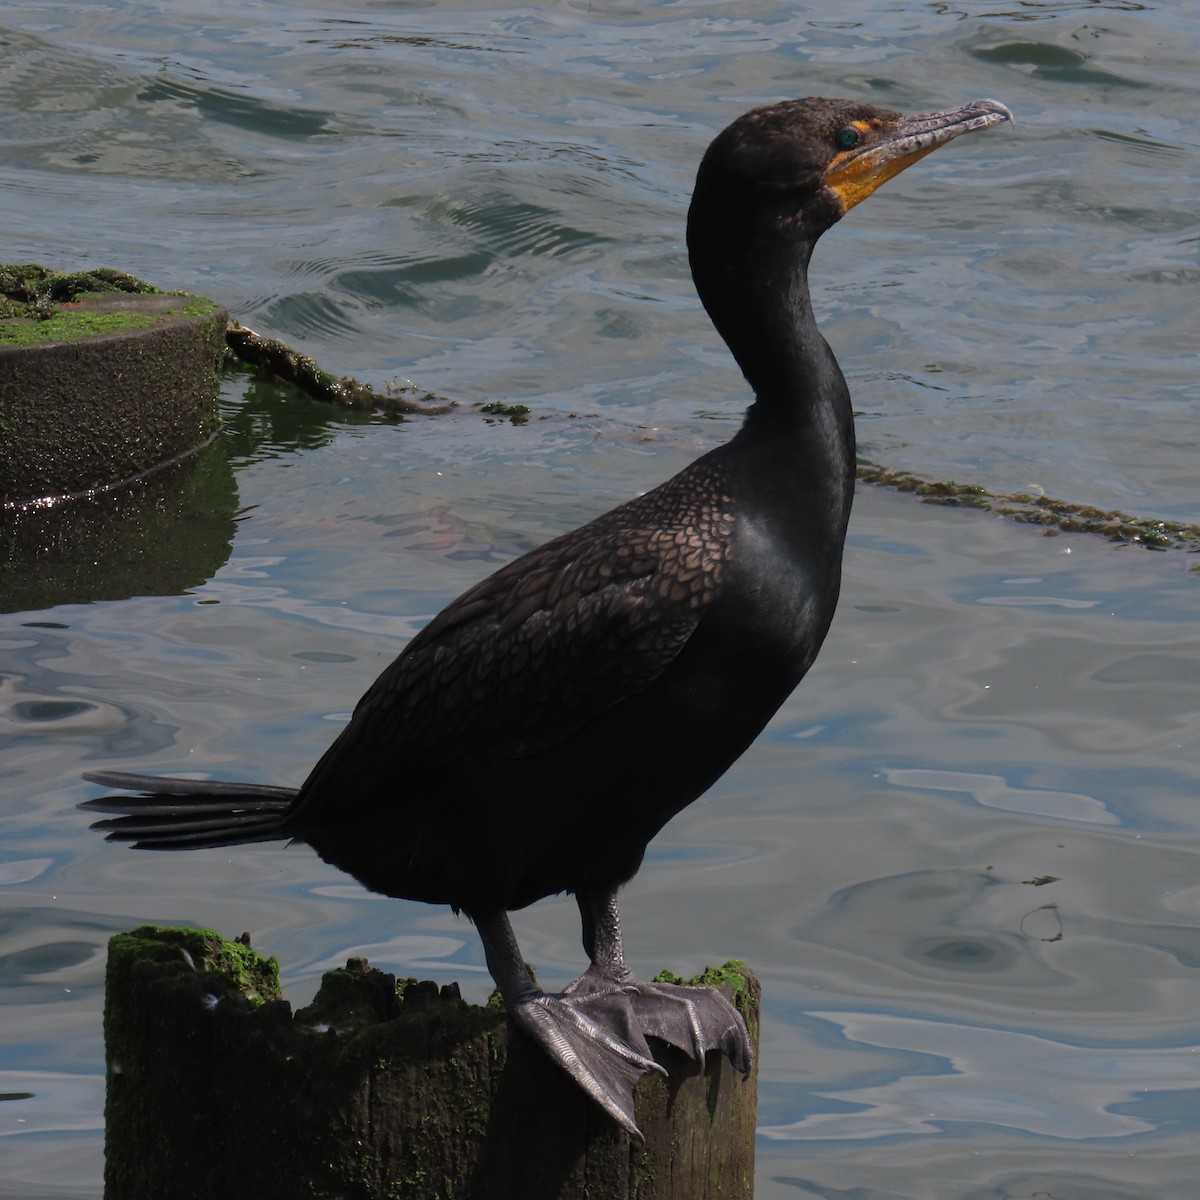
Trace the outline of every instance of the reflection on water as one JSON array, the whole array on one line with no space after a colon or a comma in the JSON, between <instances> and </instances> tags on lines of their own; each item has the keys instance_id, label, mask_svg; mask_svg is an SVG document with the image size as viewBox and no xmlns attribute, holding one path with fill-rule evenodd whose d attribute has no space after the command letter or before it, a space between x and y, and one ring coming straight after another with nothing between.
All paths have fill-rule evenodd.
<instances>
[{"instance_id":1,"label":"reflection on water","mask_svg":"<svg viewBox=\"0 0 1200 1200\"><path fill-rule=\"evenodd\" d=\"M53 503L0 510L0 612L15 612L150 594L174 594L202 584L224 564L232 542L237 498L233 475L222 446L218 440L188 456L125 485L92 495L69 498Z\"/></svg>"},{"instance_id":2,"label":"reflection on water","mask_svg":"<svg viewBox=\"0 0 1200 1200\"><path fill-rule=\"evenodd\" d=\"M222 406L222 442L228 457L239 467L245 467L269 457L277 457L301 450L314 450L331 444L339 429L378 423L378 419L360 412L336 409L329 404L317 401L294 388L265 381L252 375L248 377L239 374L229 385L223 394L225 402Z\"/></svg>"},{"instance_id":3,"label":"reflection on water","mask_svg":"<svg viewBox=\"0 0 1200 1200\"><path fill-rule=\"evenodd\" d=\"M864 1047L891 1063L888 1080L819 1096L830 1103L825 1111L813 1112L791 1125L763 1127L763 1135L774 1140L837 1139L868 1140L885 1137L942 1135L957 1126L985 1125L1056 1139L1122 1138L1155 1131L1167 1113L1200 1100L1200 1044L1155 1047L1078 1045L1023 1033L880 1014L811 1011L810 1020L828 1022L851 1050Z\"/></svg>"},{"instance_id":4,"label":"reflection on water","mask_svg":"<svg viewBox=\"0 0 1200 1200\"><path fill-rule=\"evenodd\" d=\"M927 770L890 769L884 772L888 782L897 786L965 793L981 805L1065 820L1105 824L1119 824L1119 817L1109 811L1101 801L1089 796L1071 793L1012 787L1001 777L974 773Z\"/></svg>"},{"instance_id":5,"label":"reflection on water","mask_svg":"<svg viewBox=\"0 0 1200 1200\"><path fill-rule=\"evenodd\" d=\"M0 15L0 164L9 257L73 262L83 255L223 300L240 318L378 385L400 375L458 398L528 402L538 418L522 429L463 417L390 423L333 411L260 381L228 380L211 504L121 528L166 580L131 567L120 537L80 532L71 559L116 555L70 591L12 593L0 626L0 735L5 785L0 847L0 1197L99 1197L102 1110L101 965L108 935L152 919L243 931L282 961L289 997L303 1003L323 968L359 953L400 974L458 978L476 1001L491 989L474 932L447 911L370 896L302 848L262 847L157 857L108 846L86 829L80 771L105 765L298 783L370 680L441 605L499 563L658 481L737 425L744 386L692 295L682 238L687 192L705 140L742 107L784 94L856 94L905 110L993 94L1017 111L1017 130L922 165L835 229L813 263L815 304L854 390L865 453L896 468L1195 520L1194 211L1196 29L1171 7L1047 0L990 7L874 4L833 16L811 4L492 7L229 8L199 1L188 22L146 6L14 3ZM1200 709L1195 576L1184 556L1118 550L865 490L857 499L842 607L818 666L739 767L657 838L623 905L634 967L689 972L739 954L759 971L765 991L759 1198L882 1200L1193 1200L1199 1163ZM519 914L521 944L551 986L574 977L582 959L574 904L558 899ZM34 558L28 588L54 583L57 567Z\"/></svg>"}]
</instances>

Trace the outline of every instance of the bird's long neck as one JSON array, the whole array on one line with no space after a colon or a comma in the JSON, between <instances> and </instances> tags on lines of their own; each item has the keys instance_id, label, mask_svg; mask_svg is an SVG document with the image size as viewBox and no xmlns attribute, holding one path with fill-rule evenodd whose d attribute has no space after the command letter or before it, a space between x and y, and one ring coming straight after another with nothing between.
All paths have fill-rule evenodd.
<instances>
[{"instance_id":1,"label":"bird's long neck","mask_svg":"<svg viewBox=\"0 0 1200 1200\"><path fill-rule=\"evenodd\" d=\"M703 304L756 393L738 442L777 448L793 458L797 472L822 483L836 509L847 508L853 480L855 449L852 409L848 389L835 357L816 326L806 277L812 244L799 239L788 243L752 241L699 224L705 216L694 212L689 234L694 279Z\"/></svg>"}]
</instances>

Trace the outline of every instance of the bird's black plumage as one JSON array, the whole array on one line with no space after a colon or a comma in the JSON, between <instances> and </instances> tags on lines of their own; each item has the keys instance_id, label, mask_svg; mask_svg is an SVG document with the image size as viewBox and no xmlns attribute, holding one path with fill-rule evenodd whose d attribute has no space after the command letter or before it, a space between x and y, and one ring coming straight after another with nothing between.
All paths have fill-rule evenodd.
<instances>
[{"instance_id":1,"label":"bird's black plumage","mask_svg":"<svg viewBox=\"0 0 1200 1200\"><path fill-rule=\"evenodd\" d=\"M88 802L90 807L122 815L99 823L111 837L162 850L295 837L378 893L454 906L476 919L492 970L514 1016L617 1119L633 1130L631 1087L651 1064L643 1034L663 1036L698 1054L717 1046L748 1067L749 1047L735 1013L709 996L634 982L622 958L615 892L639 867L647 843L669 818L701 794L739 757L811 666L835 612L856 466L852 412L846 383L814 320L807 284L808 261L818 237L881 182L953 136L1009 118L992 100L917 119L849 101L810 99L773 105L744 115L714 140L700 166L688 222L688 251L699 296L756 394L740 433L657 488L511 562L463 594L422 630L362 698L350 722L297 792L97 772L91 779L148 794ZM564 890L579 898L591 968L563 997L545 997L526 974L505 913Z\"/></svg>"}]
</instances>

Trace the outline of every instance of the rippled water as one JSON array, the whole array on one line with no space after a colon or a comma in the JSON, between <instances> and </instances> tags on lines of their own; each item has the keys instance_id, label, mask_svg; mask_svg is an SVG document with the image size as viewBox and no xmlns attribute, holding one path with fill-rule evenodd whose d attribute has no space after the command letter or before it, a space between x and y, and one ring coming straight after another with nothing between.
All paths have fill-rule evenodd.
<instances>
[{"instance_id":1,"label":"rippled water","mask_svg":"<svg viewBox=\"0 0 1200 1200\"><path fill-rule=\"evenodd\" d=\"M1104 3L782 5L310 6L16 2L0 13L0 207L6 260L108 264L222 300L246 323L302 345L329 367L380 383L401 376L460 399L525 402L539 418L520 428L467 415L402 425L348 418L230 378L218 476L236 485L241 511L227 562L182 594L59 605L0 616L0 729L6 782L0 841L0 1097L0 1196L100 1196L103 1049L99 1022L106 937L150 919L244 930L282 962L290 996L305 999L321 970L358 951L399 972L460 979L475 998L488 986L474 934L445 911L370 897L304 851L269 847L164 858L110 848L86 830L79 771L105 764L298 783L373 675L441 604L498 563L656 481L736 427L745 391L689 285L681 231L695 163L712 134L745 107L784 95L849 94L910 111L994 95L1016 111L1017 127L962 141L895 182L830 233L813 262L814 299L854 391L865 453L890 467L1196 521L1197 59L1200 37L1186 7ZM738 954L757 967L766 989L758 1195L769 1200L1020 1197L1127 1200L1195 1195L1200 1117L1200 653L1194 561L1037 532L867 489L856 500L842 609L818 666L741 765L659 837L624 902L634 965L688 970ZM526 953L553 984L581 965L573 904L537 904L517 921Z\"/></svg>"}]
</instances>

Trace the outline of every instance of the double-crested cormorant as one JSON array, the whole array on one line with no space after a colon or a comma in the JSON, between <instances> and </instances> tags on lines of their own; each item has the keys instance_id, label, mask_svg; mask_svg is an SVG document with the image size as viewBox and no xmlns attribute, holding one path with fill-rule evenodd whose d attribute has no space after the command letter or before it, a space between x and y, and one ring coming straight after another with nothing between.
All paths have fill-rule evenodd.
<instances>
[{"instance_id":1,"label":"double-crested cormorant","mask_svg":"<svg viewBox=\"0 0 1200 1200\"><path fill-rule=\"evenodd\" d=\"M624 960L616 892L639 868L647 843L672 816L703 793L744 751L810 668L834 614L855 474L854 430L847 384L814 319L807 282L808 262L818 237L886 180L953 137L1011 119L1006 107L990 99L914 118L853 101L810 98L754 109L715 138L701 162L688 219L688 248L698 294L756 394L740 432L664 484L519 558L468 590L419 633L362 698L351 720L299 790L97 771L87 779L144 795L103 797L84 806L122 815L96 823L111 838L154 849L188 849L294 838L378 893L452 906L474 920L509 1013L611 1116L634 1134L633 1087L654 1065L645 1036L662 1037L697 1057L718 1047L745 1071L752 1055L741 1017L718 992L635 981ZM543 994L523 962L507 913L560 891L576 895L590 966L562 995Z\"/></svg>"}]
</instances>

